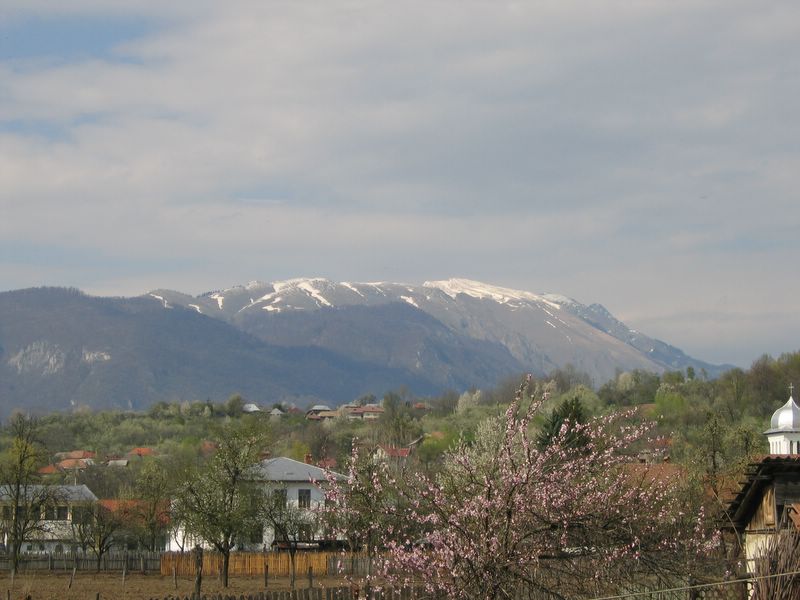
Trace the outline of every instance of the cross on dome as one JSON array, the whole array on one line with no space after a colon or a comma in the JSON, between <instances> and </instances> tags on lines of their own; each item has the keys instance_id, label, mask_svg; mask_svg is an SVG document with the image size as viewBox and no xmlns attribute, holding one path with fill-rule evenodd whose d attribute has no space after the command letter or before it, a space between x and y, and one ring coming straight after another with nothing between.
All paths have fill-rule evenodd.
<instances>
[{"instance_id":1,"label":"cross on dome","mask_svg":"<svg viewBox=\"0 0 800 600\"><path fill-rule=\"evenodd\" d=\"M788 401L773 414L770 424L770 429L764 432L768 440L771 454L794 455L800 455L800 409L792 397L794 386L791 382L789 386L790 396Z\"/></svg>"}]
</instances>

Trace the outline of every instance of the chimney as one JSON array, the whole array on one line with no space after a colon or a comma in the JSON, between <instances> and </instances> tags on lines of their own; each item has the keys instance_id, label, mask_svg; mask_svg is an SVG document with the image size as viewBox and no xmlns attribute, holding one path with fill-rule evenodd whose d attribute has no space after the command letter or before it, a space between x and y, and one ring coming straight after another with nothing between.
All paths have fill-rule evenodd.
<instances>
[{"instance_id":1,"label":"chimney","mask_svg":"<svg viewBox=\"0 0 800 600\"><path fill-rule=\"evenodd\" d=\"M313 465L313 458L312 454L308 453L306 455L305 453L304 461L306 464Z\"/></svg>"}]
</instances>

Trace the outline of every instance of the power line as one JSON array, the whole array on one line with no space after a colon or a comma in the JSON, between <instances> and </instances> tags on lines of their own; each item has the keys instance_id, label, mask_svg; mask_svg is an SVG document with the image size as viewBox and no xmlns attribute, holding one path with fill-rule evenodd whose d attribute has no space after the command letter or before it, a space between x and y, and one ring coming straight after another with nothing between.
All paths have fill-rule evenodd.
<instances>
[{"instance_id":1,"label":"power line","mask_svg":"<svg viewBox=\"0 0 800 600\"><path fill-rule=\"evenodd\" d=\"M763 580L787 576L800 575L800 570L796 571L758 576L754 576L746 578L685 586L640 592L631 592L620 595L606 596L593 598L592 600L615 600L660 594L671 592L695 590L703 589L723 585L729 585L739 583L750 583L759 580Z\"/></svg>"}]
</instances>

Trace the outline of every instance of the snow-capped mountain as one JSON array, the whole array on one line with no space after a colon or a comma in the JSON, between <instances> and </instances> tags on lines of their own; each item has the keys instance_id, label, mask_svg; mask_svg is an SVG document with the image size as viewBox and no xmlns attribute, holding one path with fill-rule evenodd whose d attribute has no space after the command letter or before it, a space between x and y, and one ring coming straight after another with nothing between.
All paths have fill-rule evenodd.
<instances>
[{"instance_id":1,"label":"snow-capped mountain","mask_svg":"<svg viewBox=\"0 0 800 600\"><path fill-rule=\"evenodd\" d=\"M41 288L0 293L0 418L19 406L39 412L85 405L97 408L143 409L156 401L223 399L235 391L261 405L284 400L302 404L347 402L367 392L379 395L403 385L420 395L496 385L502 378L531 371L541 375L569 363L589 374L598 385L615 376L616 369L693 369L714 376L723 369L692 359L676 348L630 329L598 304L585 305L563 296L514 290L461 279L428 282L421 284L333 282L319 277L267 283L257 282L196 296L158 289L139 298L99 298L60 288Z\"/></svg>"},{"instance_id":2,"label":"snow-capped mountain","mask_svg":"<svg viewBox=\"0 0 800 600\"><path fill-rule=\"evenodd\" d=\"M425 360L431 325L442 326L456 339L488 343L492 349L505 349L514 360L508 366L541 373L570 364L587 373L599 384L613 377L617 370L644 369L654 371L692 367L715 375L721 368L693 359L676 348L628 328L599 304L586 305L559 294L540 294L506 288L465 279L432 280L419 285L379 282L335 282L322 278L299 278L269 283L254 282L194 297L167 290L155 290L149 295L166 307L182 306L225 321L272 344L288 346L318 346L355 358L422 372L435 363L432 356ZM430 318L423 326L421 313ZM443 333L438 331L435 337L441 341Z\"/></svg>"}]
</instances>

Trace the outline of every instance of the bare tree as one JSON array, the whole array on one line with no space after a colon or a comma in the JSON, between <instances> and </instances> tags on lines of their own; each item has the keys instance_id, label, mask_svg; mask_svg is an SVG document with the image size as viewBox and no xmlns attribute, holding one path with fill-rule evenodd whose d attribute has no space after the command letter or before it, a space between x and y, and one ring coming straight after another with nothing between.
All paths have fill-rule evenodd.
<instances>
[{"instance_id":1,"label":"bare tree","mask_svg":"<svg viewBox=\"0 0 800 600\"><path fill-rule=\"evenodd\" d=\"M258 524L258 487L253 480L252 469L263 446L263 437L256 432L228 427L219 437L218 449L209 462L189 474L181 492L177 497L175 511L189 533L205 541L223 555L223 565L221 575L223 588L228 586L228 569L231 551L238 540L252 532Z\"/></svg>"},{"instance_id":2,"label":"bare tree","mask_svg":"<svg viewBox=\"0 0 800 600\"><path fill-rule=\"evenodd\" d=\"M295 560L300 541L310 541L317 528L317 522L313 513L309 510L299 507L297 503L287 501L287 490L283 486L265 490L259 513L261 518L274 532L274 541L284 545L290 556L290 565L291 587L294 588L296 577Z\"/></svg>"},{"instance_id":3,"label":"bare tree","mask_svg":"<svg viewBox=\"0 0 800 600\"><path fill-rule=\"evenodd\" d=\"M96 556L96 568L99 573L103 556L113 545L115 541L115 535L123 528L124 522L123 516L98 502L87 507L73 508L72 530L74 539L82 548L90 550Z\"/></svg>"},{"instance_id":4,"label":"bare tree","mask_svg":"<svg viewBox=\"0 0 800 600\"><path fill-rule=\"evenodd\" d=\"M151 551L157 551L163 548L163 542L170 525L170 502L174 489L174 485L169 473L162 463L154 460L149 460L144 463L136 476L133 488L131 492L132 497L128 509L135 527L146 548Z\"/></svg>"},{"instance_id":5,"label":"bare tree","mask_svg":"<svg viewBox=\"0 0 800 600\"><path fill-rule=\"evenodd\" d=\"M45 531L43 516L46 508L53 505L58 499L56 487L42 485L36 469L46 461L46 452L37 437L38 421L34 418L17 412L12 416L7 428L10 439L9 445L0 457L0 501L3 505L2 524L7 541L12 576L17 573L22 544Z\"/></svg>"}]
</instances>

